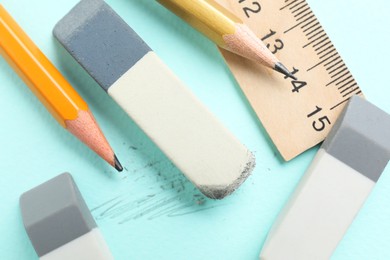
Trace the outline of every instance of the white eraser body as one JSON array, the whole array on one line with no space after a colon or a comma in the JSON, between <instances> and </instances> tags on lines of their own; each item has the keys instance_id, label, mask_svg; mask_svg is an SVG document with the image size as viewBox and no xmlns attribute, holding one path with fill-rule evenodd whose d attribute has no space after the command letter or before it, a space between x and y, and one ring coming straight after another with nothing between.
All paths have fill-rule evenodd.
<instances>
[{"instance_id":1,"label":"white eraser body","mask_svg":"<svg viewBox=\"0 0 390 260\"><path fill-rule=\"evenodd\" d=\"M292 197L279 216L269 234L261 253L260 260L328 260L362 206L375 184L374 182L326 152L324 149L320 149L295 191Z\"/></svg>"},{"instance_id":2,"label":"white eraser body","mask_svg":"<svg viewBox=\"0 0 390 260\"><path fill-rule=\"evenodd\" d=\"M147 54L131 68L108 89L108 93L175 164L202 192L212 197L220 191L235 189L245 180L251 169L254 162L252 155L245 147L216 120L202 104L195 99L193 95L159 58L152 50Z\"/></svg>"},{"instance_id":3,"label":"white eraser body","mask_svg":"<svg viewBox=\"0 0 390 260\"><path fill-rule=\"evenodd\" d=\"M62 246L40 257L40 260L87 260L91 259L96 260L112 260L114 259L103 237L98 229L94 228L89 232Z\"/></svg>"}]
</instances>

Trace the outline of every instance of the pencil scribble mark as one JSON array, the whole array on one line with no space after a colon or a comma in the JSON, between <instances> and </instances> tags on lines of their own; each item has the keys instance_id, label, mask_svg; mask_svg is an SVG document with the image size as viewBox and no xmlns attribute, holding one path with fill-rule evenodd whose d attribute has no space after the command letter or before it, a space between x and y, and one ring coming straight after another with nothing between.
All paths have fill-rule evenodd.
<instances>
[{"instance_id":1,"label":"pencil scribble mark","mask_svg":"<svg viewBox=\"0 0 390 260\"><path fill-rule=\"evenodd\" d=\"M205 205L207 198L202 195L198 196L193 196L193 201L185 202L181 194L165 196L163 192L159 194L151 194L139 199L131 200L126 200L123 196L112 199L92 209L92 212L97 214L95 218L99 220L104 219L111 219L118 220L118 224L124 224L127 222L144 218L151 220L161 217L178 217L212 209L226 205L222 204L216 205Z\"/></svg>"},{"instance_id":2,"label":"pencil scribble mark","mask_svg":"<svg viewBox=\"0 0 390 260\"><path fill-rule=\"evenodd\" d=\"M207 198L168 161L164 160L157 160L128 170L127 178L120 178L125 183L131 183L132 189L121 192L116 196L91 209L91 211L97 220L105 220L114 221L120 225L125 224L131 221L135 221L142 219L152 220L163 217L180 217L214 209L227 205Z\"/></svg>"}]
</instances>

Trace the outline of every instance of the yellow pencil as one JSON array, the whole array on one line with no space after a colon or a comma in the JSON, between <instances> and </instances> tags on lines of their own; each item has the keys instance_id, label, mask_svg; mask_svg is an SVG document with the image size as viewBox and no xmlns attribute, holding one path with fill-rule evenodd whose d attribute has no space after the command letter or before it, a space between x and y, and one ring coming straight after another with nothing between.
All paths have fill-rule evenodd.
<instances>
[{"instance_id":1,"label":"yellow pencil","mask_svg":"<svg viewBox=\"0 0 390 260\"><path fill-rule=\"evenodd\" d=\"M119 171L121 171L122 167L109 144L102 133L86 103L78 94L60 73L19 26L0 4L0 53L13 68L45 106L53 116L61 125L78 138Z\"/></svg>"},{"instance_id":2,"label":"yellow pencil","mask_svg":"<svg viewBox=\"0 0 390 260\"><path fill-rule=\"evenodd\" d=\"M156 0L161 4L184 20L205 35L220 47L234 53L262 64L289 77L296 79L294 75L290 73L286 67L281 63L255 34L249 27L242 23L240 19L219 4L212 0Z\"/></svg>"}]
</instances>

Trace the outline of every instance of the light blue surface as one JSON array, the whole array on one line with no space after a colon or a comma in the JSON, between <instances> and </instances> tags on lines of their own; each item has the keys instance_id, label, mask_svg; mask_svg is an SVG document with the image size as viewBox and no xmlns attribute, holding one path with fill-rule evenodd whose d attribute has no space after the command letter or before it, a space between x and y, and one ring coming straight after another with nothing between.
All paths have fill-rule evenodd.
<instances>
[{"instance_id":1,"label":"light blue surface","mask_svg":"<svg viewBox=\"0 0 390 260\"><path fill-rule=\"evenodd\" d=\"M65 171L71 172L115 257L121 259L257 259L267 232L316 152L314 148L288 163L281 161L260 123L254 115L214 45L153 1L121 0L107 1L144 39L228 128L257 155L257 166L253 174L236 193L221 202L204 199L142 132L66 53L53 38L51 32L55 24L78 0L1 0L1 2L49 58L64 74L89 104L99 123L126 169L123 173L118 174L92 152L59 126L37 99L4 61L0 58L0 123L0 199L0 259L37 259L22 225L18 202L21 193ZM390 90L388 80L387 64L390 57L389 1L311 0L309 2L357 80L368 99L390 113ZM390 167L388 167L335 253L333 260L351 259L362 260L390 259Z\"/></svg>"}]
</instances>

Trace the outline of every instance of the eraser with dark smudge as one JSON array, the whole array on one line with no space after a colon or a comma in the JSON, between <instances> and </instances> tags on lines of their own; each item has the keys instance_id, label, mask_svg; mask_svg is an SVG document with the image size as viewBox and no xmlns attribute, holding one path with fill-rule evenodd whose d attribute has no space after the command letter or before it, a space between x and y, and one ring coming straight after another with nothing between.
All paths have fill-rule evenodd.
<instances>
[{"instance_id":1,"label":"eraser with dark smudge","mask_svg":"<svg viewBox=\"0 0 390 260\"><path fill-rule=\"evenodd\" d=\"M172 72L147 45L103 0L83 0L72 9L54 28L54 36L95 80L123 109L183 173L190 180L208 197L216 199L221 199L230 194L241 185L251 172L255 165L254 155L232 135L207 109Z\"/></svg>"}]
</instances>

